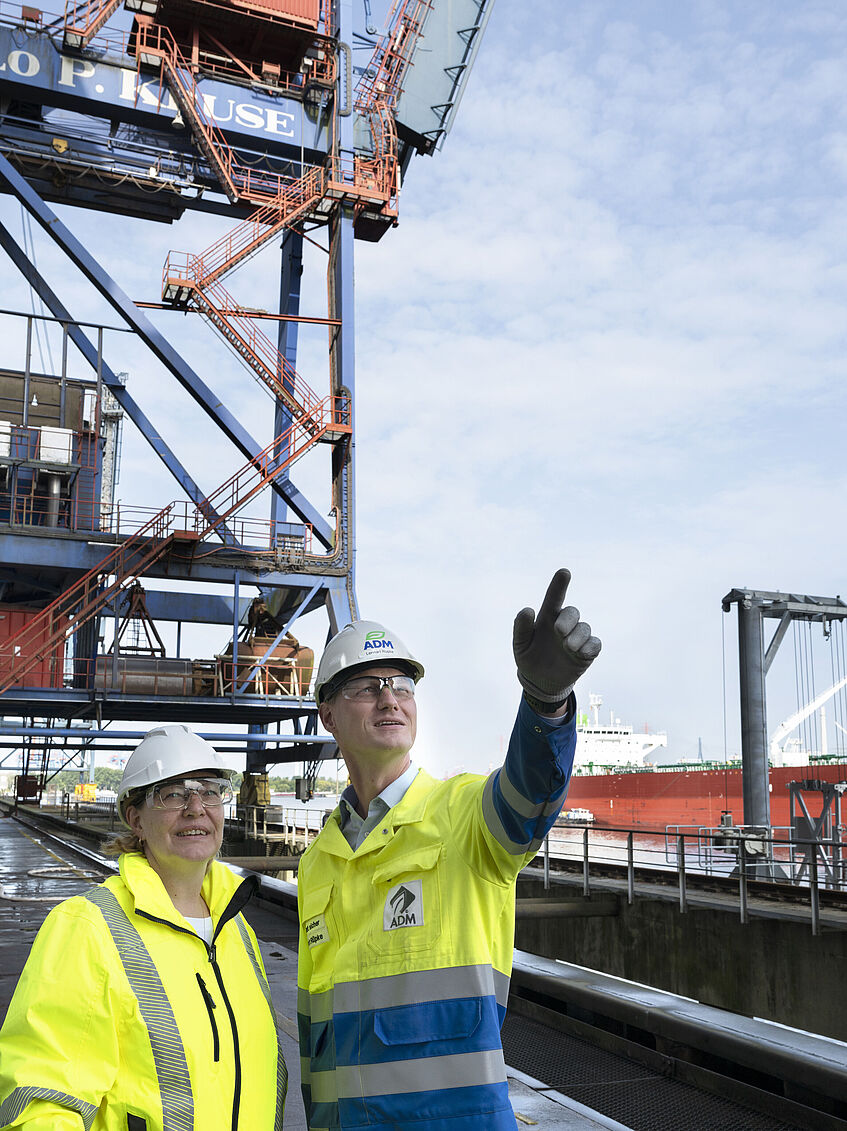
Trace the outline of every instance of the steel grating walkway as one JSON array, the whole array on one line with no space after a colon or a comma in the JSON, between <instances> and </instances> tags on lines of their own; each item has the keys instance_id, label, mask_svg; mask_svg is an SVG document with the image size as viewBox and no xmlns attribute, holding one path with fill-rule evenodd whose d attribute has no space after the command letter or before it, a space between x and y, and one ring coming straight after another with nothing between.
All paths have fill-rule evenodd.
<instances>
[{"instance_id":1,"label":"steel grating walkway","mask_svg":"<svg viewBox=\"0 0 847 1131\"><path fill-rule=\"evenodd\" d=\"M805 1131L800 1127L699 1090L683 1082L667 1078L628 1058L599 1049L578 1038L553 1030L537 1021L508 1013L503 1028L503 1045L507 1064L544 1082L548 1087L636 1131Z\"/></svg>"}]
</instances>

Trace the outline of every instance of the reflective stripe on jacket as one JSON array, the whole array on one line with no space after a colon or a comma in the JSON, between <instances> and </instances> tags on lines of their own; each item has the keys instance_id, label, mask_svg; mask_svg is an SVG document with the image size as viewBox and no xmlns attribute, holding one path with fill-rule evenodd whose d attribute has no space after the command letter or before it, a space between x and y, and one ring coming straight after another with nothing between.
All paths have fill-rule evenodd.
<instances>
[{"instance_id":1,"label":"reflective stripe on jacket","mask_svg":"<svg viewBox=\"0 0 847 1131\"><path fill-rule=\"evenodd\" d=\"M517 1125L509 1102L500 1031L507 1003L514 942L514 898L517 873L536 853L564 800L576 746L574 700L567 723L555 728L521 704L504 767L487 778L465 774L440 784L421 770L402 799L354 852L341 832L337 809L301 860L298 881L301 921L298 984L298 1015L304 1100L310 1131L367 1127L373 1131L418 1126L436 1131L513 1131Z\"/></svg>"},{"instance_id":2,"label":"reflective stripe on jacket","mask_svg":"<svg viewBox=\"0 0 847 1131\"><path fill-rule=\"evenodd\" d=\"M240 912L254 890L255 879L239 881L228 868L214 861L201 888L215 925L212 946L202 941L175 909L159 877L141 854L126 854L120 858L120 875L53 908L39 931L0 1032L0 1126L37 1131L187 1131L281 1131L287 1078L275 1015L256 938Z\"/></svg>"}]
</instances>

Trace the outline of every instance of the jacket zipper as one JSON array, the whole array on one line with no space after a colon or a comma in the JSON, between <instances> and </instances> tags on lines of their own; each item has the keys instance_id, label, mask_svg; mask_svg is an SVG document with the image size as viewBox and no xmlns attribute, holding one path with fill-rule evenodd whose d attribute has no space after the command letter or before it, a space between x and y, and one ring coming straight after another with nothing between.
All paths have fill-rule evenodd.
<instances>
[{"instance_id":1,"label":"jacket zipper","mask_svg":"<svg viewBox=\"0 0 847 1131\"><path fill-rule=\"evenodd\" d=\"M196 976L207 1010L213 1035L213 1058L214 1062L219 1062L220 1056L220 1049L218 1029L214 1016L213 1011L216 1007L215 1003L211 996L201 975L197 971Z\"/></svg>"},{"instance_id":2,"label":"jacket zipper","mask_svg":"<svg viewBox=\"0 0 847 1131\"><path fill-rule=\"evenodd\" d=\"M240 1106L241 1080L240 1042L234 1013L225 989L220 969L214 956L214 947L212 947L213 954L209 957L231 1026L233 1044L235 1081L232 1116L232 1131L237 1131Z\"/></svg>"},{"instance_id":3,"label":"jacket zipper","mask_svg":"<svg viewBox=\"0 0 847 1131\"><path fill-rule=\"evenodd\" d=\"M231 1131L238 1131L241 1089L241 1077L240 1042L234 1013L225 989L221 972L217 963L215 940L226 923L236 916L261 886L258 877L250 876L239 885L219 919L211 943L207 944L200 939L207 948L209 958L225 1007L230 1023L233 1041L234 1069L234 1088ZM200 938L193 931L139 909L135 909L137 914L150 920L167 926L173 929ZM197 976L201 986L205 990L198 972ZM210 1020L212 1015L209 1010Z\"/></svg>"}]
</instances>

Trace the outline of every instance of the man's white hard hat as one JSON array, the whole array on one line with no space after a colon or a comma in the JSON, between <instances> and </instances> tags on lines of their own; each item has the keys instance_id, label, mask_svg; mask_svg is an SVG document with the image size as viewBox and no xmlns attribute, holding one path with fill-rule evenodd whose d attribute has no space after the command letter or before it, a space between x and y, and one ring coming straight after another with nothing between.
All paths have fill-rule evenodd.
<instances>
[{"instance_id":1,"label":"man's white hard hat","mask_svg":"<svg viewBox=\"0 0 847 1131\"><path fill-rule=\"evenodd\" d=\"M118 811L121 820L126 826L125 809L128 796L131 792L177 776L196 774L200 771L210 771L216 776L227 775L235 769L212 745L183 724L167 724L150 730L131 754L124 768L117 799Z\"/></svg>"},{"instance_id":2,"label":"man's white hard hat","mask_svg":"<svg viewBox=\"0 0 847 1131\"><path fill-rule=\"evenodd\" d=\"M315 680L315 698L318 704L322 703L324 689L341 673L355 674L355 670L377 665L398 667L409 672L416 682L424 676L424 667L412 654L400 638L385 626L375 621L360 620L346 626L329 641L321 657Z\"/></svg>"}]
</instances>

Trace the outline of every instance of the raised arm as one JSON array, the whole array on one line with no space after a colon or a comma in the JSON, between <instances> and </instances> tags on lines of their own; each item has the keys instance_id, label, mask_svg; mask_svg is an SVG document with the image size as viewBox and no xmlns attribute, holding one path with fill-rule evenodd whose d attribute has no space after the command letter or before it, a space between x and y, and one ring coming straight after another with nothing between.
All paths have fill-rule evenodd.
<instances>
[{"instance_id":1,"label":"raised arm","mask_svg":"<svg viewBox=\"0 0 847 1131\"><path fill-rule=\"evenodd\" d=\"M503 767L488 779L483 796L483 818L488 830L510 859L498 858L502 875L522 866L538 850L564 802L572 770L576 743L576 710L573 685L600 652L600 643L574 606L562 607L570 579L570 571L560 568L552 578L537 616L532 608L521 609L514 621L513 648L520 682L524 690Z\"/></svg>"}]
</instances>

